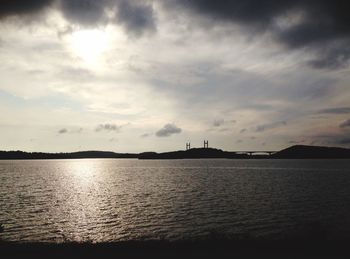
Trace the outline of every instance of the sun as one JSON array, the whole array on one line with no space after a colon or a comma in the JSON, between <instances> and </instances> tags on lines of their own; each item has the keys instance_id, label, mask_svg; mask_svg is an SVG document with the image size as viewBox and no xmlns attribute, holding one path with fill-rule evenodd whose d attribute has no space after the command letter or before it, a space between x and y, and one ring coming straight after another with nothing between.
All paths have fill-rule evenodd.
<instances>
[{"instance_id":1,"label":"sun","mask_svg":"<svg viewBox=\"0 0 350 259\"><path fill-rule=\"evenodd\" d=\"M103 53L107 49L109 40L108 39L108 34L104 31L95 29L93 30L81 30L77 31L72 34L71 43L73 53L87 62L92 62L97 60Z\"/></svg>"}]
</instances>

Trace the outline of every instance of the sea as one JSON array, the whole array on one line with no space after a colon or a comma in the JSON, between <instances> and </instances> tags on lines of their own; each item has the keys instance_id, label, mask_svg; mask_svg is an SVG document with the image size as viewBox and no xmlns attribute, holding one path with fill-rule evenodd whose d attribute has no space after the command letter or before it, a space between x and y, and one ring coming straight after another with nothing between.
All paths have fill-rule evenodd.
<instances>
[{"instance_id":1,"label":"sea","mask_svg":"<svg viewBox=\"0 0 350 259\"><path fill-rule=\"evenodd\" d=\"M103 159L78 159L76 160L0 160L0 223L3 227L0 240L5 241L30 242L111 242L133 240L202 240L214 238L251 239L277 239L301 237L323 237L329 239L350 238L350 160L343 159L333 160L220 159L170 160Z\"/></svg>"}]
</instances>

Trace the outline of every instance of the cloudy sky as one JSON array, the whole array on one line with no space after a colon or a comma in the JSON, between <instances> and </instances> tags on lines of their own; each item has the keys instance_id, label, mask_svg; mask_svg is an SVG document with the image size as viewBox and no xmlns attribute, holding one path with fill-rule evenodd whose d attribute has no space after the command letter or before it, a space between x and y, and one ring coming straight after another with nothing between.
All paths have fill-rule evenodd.
<instances>
[{"instance_id":1,"label":"cloudy sky","mask_svg":"<svg viewBox=\"0 0 350 259\"><path fill-rule=\"evenodd\" d=\"M212 1L208 0L100 0L0 0L0 149L51 152L85 150L108 150L120 152L163 151L184 149L186 142L191 141L191 147L202 146L204 138L209 140L209 146L229 150L276 150L295 144L308 144L350 147L350 18L346 1L306 0L267 1L253 0Z\"/></svg>"}]
</instances>

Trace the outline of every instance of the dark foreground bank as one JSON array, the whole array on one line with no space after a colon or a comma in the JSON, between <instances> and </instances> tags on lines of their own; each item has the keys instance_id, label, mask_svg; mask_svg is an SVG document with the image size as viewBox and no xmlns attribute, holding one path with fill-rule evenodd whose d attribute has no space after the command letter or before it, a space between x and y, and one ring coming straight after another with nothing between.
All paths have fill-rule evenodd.
<instances>
[{"instance_id":1,"label":"dark foreground bank","mask_svg":"<svg viewBox=\"0 0 350 259\"><path fill-rule=\"evenodd\" d=\"M0 242L0 250L1 258L106 258L260 258L346 258L350 258L349 240L333 241L314 241L308 240L278 241L214 240L209 241L179 241L175 242L157 241L133 241L113 243L66 243L62 244L44 243L18 243Z\"/></svg>"}]
</instances>

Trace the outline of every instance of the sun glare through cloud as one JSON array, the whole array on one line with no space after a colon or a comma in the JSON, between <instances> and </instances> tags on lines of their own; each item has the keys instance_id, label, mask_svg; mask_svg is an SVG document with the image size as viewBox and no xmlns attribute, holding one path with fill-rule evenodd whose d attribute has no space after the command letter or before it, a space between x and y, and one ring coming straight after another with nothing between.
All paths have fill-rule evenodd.
<instances>
[{"instance_id":1,"label":"sun glare through cloud","mask_svg":"<svg viewBox=\"0 0 350 259\"><path fill-rule=\"evenodd\" d=\"M71 45L73 53L74 54L82 59L87 62L94 62L106 51L108 47L109 39L108 34L102 30L94 29L92 30L81 30L74 32L71 36Z\"/></svg>"}]
</instances>

